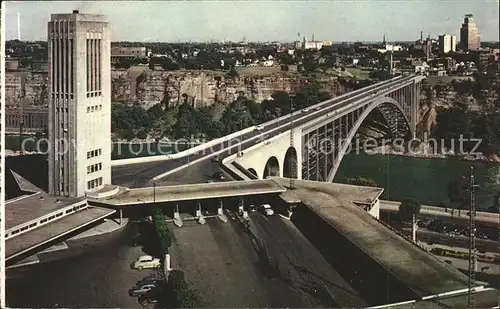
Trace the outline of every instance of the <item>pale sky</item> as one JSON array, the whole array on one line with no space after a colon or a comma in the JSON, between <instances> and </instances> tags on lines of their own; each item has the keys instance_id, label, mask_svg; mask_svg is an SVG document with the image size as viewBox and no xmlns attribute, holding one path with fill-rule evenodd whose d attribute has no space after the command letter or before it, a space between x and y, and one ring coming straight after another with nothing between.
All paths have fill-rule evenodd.
<instances>
[{"instance_id":1,"label":"pale sky","mask_svg":"<svg viewBox=\"0 0 500 309\"><path fill-rule=\"evenodd\" d=\"M183 1L25 1L14 2L9 1L6 6L6 36L8 40L17 38L17 14L20 13L21 27L21 40L46 40L47 23L53 13L71 13L73 9L79 9L81 13L97 13L107 15L111 26L113 41L164 42L226 40L239 41L244 36L250 41L292 41L297 39L297 34L311 38L313 32L316 40L347 41L381 41L384 32L388 41L395 40L417 40L422 30L425 38L430 32L432 38L444 33L455 35L459 41L459 30L465 14L469 13L473 14L483 41L497 41L499 37L499 0L348 0L269 1L258 0L252 1L237 0L215 1L208 0L202 1L187 0Z\"/></svg>"}]
</instances>

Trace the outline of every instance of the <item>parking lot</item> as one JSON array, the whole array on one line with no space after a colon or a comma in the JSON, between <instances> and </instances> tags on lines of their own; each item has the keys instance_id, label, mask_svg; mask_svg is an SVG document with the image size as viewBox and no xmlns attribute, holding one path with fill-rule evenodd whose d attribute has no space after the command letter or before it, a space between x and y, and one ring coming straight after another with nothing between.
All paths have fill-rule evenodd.
<instances>
[{"instance_id":1,"label":"parking lot","mask_svg":"<svg viewBox=\"0 0 500 309\"><path fill-rule=\"evenodd\" d=\"M276 214L265 216L266 210L250 212L250 221L245 221L238 214L225 210L229 221L224 223L215 218L207 219L204 226L193 220L184 221L181 228L170 225L174 240L171 248L172 260L172 268L182 270L188 283L201 300L200 306L215 307L310 307L337 306L357 304L360 308L366 304L323 258L313 245L289 222ZM184 214L185 219L190 215Z\"/></svg>"},{"instance_id":2,"label":"parking lot","mask_svg":"<svg viewBox=\"0 0 500 309\"><path fill-rule=\"evenodd\" d=\"M75 254L71 257L65 257L69 250L54 252L50 262L30 266L23 269L15 269L16 273L23 273L18 276L8 271L7 288L6 298L8 306L12 308L41 308L45 307L80 308L142 308L135 297L130 297L128 291L136 282L156 272L152 270L140 270L131 269L130 264L144 253L141 246L134 246L130 241L134 232L134 224L130 224L120 235L106 235L82 240L77 247L69 247Z\"/></svg>"}]
</instances>

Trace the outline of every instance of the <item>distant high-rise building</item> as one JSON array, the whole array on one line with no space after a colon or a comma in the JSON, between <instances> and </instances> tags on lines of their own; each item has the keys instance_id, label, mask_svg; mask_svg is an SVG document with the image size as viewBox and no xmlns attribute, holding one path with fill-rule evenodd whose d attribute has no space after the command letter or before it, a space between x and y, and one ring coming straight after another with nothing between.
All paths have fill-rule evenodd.
<instances>
[{"instance_id":1,"label":"distant high-rise building","mask_svg":"<svg viewBox=\"0 0 500 309\"><path fill-rule=\"evenodd\" d=\"M431 58L432 54L432 40L430 37L430 33L425 41L424 40L423 46L423 50L426 57L426 60L428 60Z\"/></svg>"},{"instance_id":2,"label":"distant high-rise building","mask_svg":"<svg viewBox=\"0 0 500 309\"><path fill-rule=\"evenodd\" d=\"M111 182L111 122L110 33L105 15L81 14L76 10L71 14L53 14L48 25L49 69L50 92L48 135L51 149L49 153L49 193L64 196L79 197L90 191L96 191Z\"/></svg>"},{"instance_id":3,"label":"distant high-rise building","mask_svg":"<svg viewBox=\"0 0 500 309\"><path fill-rule=\"evenodd\" d=\"M473 19L473 14L466 14L464 20L460 29L460 46L461 50L465 51L474 50L478 50L480 47L480 35L476 25Z\"/></svg>"},{"instance_id":4,"label":"distant high-rise building","mask_svg":"<svg viewBox=\"0 0 500 309\"><path fill-rule=\"evenodd\" d=\"M451 35L447 34L444 34L439 36L439 53L441 54L445 54L451 52L455 52L456 50L456 36Z\"/></svg>"}]
</instances>

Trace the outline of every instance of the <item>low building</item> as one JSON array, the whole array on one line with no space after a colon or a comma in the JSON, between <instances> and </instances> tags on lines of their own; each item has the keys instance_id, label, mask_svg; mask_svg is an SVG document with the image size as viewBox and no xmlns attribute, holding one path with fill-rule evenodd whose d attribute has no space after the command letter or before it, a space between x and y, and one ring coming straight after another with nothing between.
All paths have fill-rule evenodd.
<instances>
[{"instance_id":1,"label":"low building","mask_svg":"<svg viewBox=\"0 0 500 309\"><path fill-rule=\"evenodd\" d=\"M424 74L429 70L430 66L424 61L422 62L416 62L413 64L414 70L415 73L420 74Z\"/></svg>"},{"instance_id":2,"label":"low building","mask_svg":"<svg viewBox=\"0 0 500 309\"><path fill-rule=\"evenodd\" d=\"M19 132L20 127L22 122L23 126L23 131L27 133L31 133L42 132L46 130L48 125L48 109L28 108L5 108L5 124L6 132L15 133Z\"/></svg>"},{"instance_id":3,"label":"low building","mask_svg":"<svg viewBox=\"0 0 500 309\"><path fill-rule=\"evenodd\" d=\"M146 58L148 55L146 47L112 47L111 50L111 57L112 61L115 61L120 58Z\"/></svg>"},{"instance_id":4,"label":"low building","mask_svg":"<svg viewBox=\"0 0 500 309\"><path fill-rule=\"evenodd\" d=\"M6 58L5 61L5 67L6 71L14 71L19 69L19 60L15 58Z\"/></svg>"}]
</instances>

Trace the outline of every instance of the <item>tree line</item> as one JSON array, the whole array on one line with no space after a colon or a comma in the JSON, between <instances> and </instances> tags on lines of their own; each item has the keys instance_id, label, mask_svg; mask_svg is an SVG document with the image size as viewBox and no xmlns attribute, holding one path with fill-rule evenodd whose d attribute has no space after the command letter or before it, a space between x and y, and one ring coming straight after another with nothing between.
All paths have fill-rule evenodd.
<instances>
[{"instance_id":1,"label":"tree line","mask_svg":"<svg viewBox=\"0 0 500 309\"><path fill-rule=\"evenodd\" d=\"M290 109L297 110L331 98L328 92L323 91L320 83L316 81L310 81L302 86L294 95L281 91L275 92L270 99L262 101L260 104L243 96L228 104L218 103L209 106L195 107L186 100L178 106L170 106L164 102L155 105L146 110L138 104L130 104L112 103L112 131L120 138L130 140L134 138L144 139L150 136L158 139L165 137L177 139L182 138L217 138L240 130L290 113Z\"/></svg>"}]
</instances>

